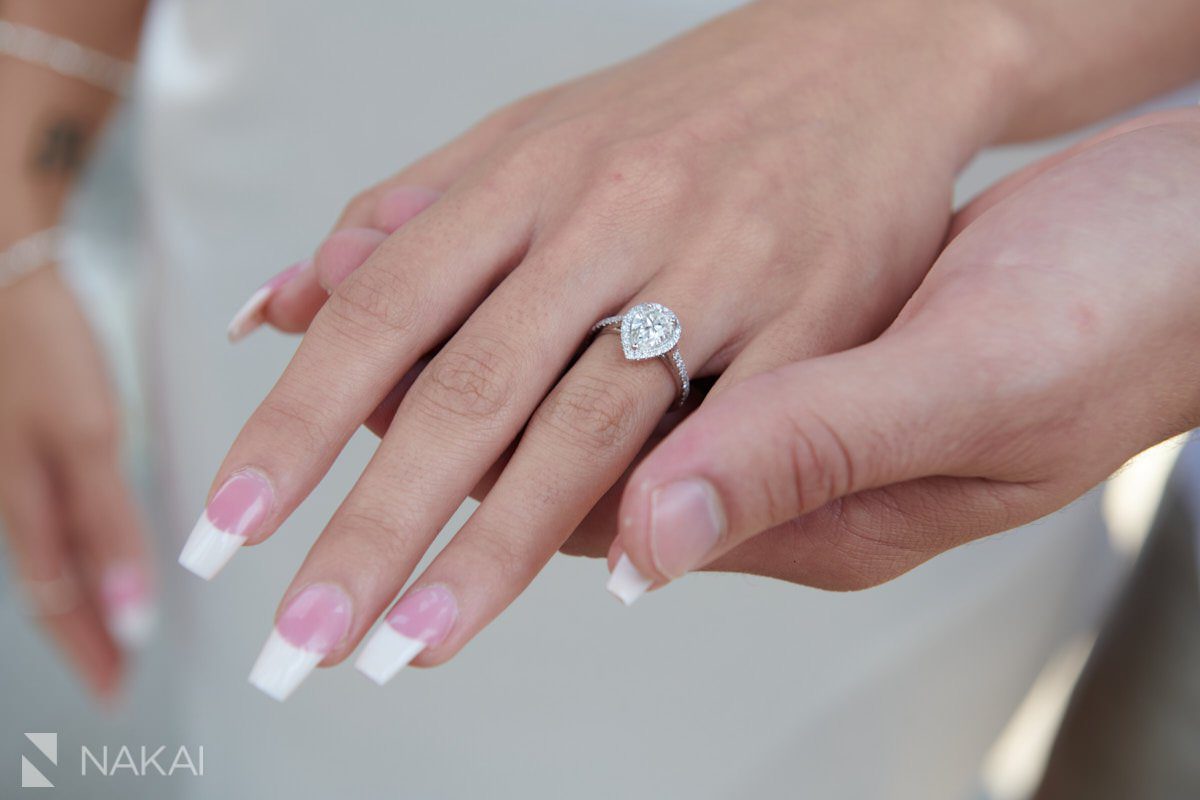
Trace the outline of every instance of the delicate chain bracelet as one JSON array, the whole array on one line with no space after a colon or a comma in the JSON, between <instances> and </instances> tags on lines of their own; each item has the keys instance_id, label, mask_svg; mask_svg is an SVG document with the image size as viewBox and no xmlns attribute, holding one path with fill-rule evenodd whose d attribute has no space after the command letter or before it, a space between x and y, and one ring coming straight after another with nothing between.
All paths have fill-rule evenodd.
<instances>
[{"instance_id":1,"label":"delicate chain bracelet","mask_svg":"<svg viewBox=\"0 0 1200 800\"><path fill-rule=\"evenodd\" d=\"M122 95L132 76L132 66L127 62L63 38L49 34L36 28L0 20L0 53L30 63L39 65L65 76L77 79L98 88Z\"/></svg>"},{"instance_id":2,"label":"delicate chain bracelet","mask_svg":"<svg viewBox=\"0 0 1200 800\"><path fill-rule=\"evenodd\" d=\"M60 235L60 228L50 228L33 234L18 241L6 250L0 253L0 290L10 286L39 268L50 265L58 258Z\"/></svg>"}]
</instances>

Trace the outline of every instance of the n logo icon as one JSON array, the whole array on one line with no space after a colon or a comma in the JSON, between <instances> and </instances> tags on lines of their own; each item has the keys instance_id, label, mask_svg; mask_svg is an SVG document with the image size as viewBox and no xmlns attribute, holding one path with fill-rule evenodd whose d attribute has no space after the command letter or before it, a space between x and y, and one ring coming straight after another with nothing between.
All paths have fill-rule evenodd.
<instances>
[{"instance_id":1,"label":"n logo icon","mask_svg":"<svg viewBox=\"0 0 1200 800\"><path fill-rule=\"evenodd\" d=\"M44 775L42 771L23 755L21 759L21 787L26 788L53 788L53 783ZM53 765L57 765L57 733L28 733L23 734L33 743L43 756Z\"/></svg>"}]
</instances>

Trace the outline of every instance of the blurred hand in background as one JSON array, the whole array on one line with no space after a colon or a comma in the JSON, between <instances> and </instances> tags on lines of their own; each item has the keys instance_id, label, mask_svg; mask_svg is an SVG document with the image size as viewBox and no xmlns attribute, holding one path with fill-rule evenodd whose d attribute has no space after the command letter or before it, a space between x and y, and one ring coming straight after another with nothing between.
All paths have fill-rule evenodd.
<instances>
[{"instance_id":1,"label":"blurred hand in background","mask_svg":"<svg viewBox=\"0 0 1200 800\"><path fill-rule=\"evenodd\" d=\"M120 409L100 351L76 297L55 270L52 256L29 274L0 275L0 519L20 585L34 614L96 697L110 699L117 692L129 652L149 635L154 615L153 586L141 519L119 465ZM66 199L116 98L110 88L52 69L37 60L55 48L44 37L76 43L100 54L100 60L132 58L146 0L7 0L0 11L0 20L20 26L16 36L34 59L0 53L0 95L5 99L0 135L0 252L11 253L14 245L58 227Z\"/></svg>"}]
</instances>

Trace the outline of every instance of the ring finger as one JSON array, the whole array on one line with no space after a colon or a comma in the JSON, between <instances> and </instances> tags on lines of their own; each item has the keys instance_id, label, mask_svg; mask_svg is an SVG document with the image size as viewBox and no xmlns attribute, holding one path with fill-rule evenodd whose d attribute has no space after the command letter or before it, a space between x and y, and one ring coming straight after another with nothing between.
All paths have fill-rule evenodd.
<instances>
[{"instance_id":1,"label":"ring finger","mask_svg":"<svg viewBox=\"0 0 1200 800\"><path fill-rule=\"evenodd\" d=\"M357 668L381 684L416 657L426 667L449 659L523 591L594 505L621 476L679 394L674 369L655 360L629 362L617 337L600 335L534 413L511 460L479 508L388 615L358 659ZM697 327L679 342L684 362L702 366L724 342L723 330ZM642 294L647 298L670 299L683 320L721 319L696 298L666 286L653 286Z\"/></svg>"},{"instance_id":2,"label":"ring finger","mask_svg":"<svg viewBox=\"0 0 1200 800\"><path fill-rule=\"evenodd\" d=\"M378 451L313 548L285 596L275 628L250 678L270 696L283 699L318 662L336 662L350 650L395 595L432 540L484 473L511 444L570 359L587 330L587 323L622 300L624 277L608 270L605 289L579 294L574 278L581 272L599 273L588 265L569 273L556 265L578 262L577 253L600 248L582 248L561 238L534 250L487 298L422 371L403 398Z\"/></svg>"}]
</instances>

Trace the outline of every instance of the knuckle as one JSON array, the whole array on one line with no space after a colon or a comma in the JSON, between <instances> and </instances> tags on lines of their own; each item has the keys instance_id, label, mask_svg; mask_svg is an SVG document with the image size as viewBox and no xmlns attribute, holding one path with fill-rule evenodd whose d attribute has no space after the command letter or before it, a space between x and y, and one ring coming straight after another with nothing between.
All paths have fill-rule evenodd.
<instances>
[{"instance_id":1,"label":"knuckle","mask_svg":"<svg viewBox=\"0 0 1200 800\"><path fill-rule=\"evenodd\" d=\"M377 344L380 337L394 338L408 334L414 326L417 300L411 280L402 274L389 269L359 269L342 282L326 303L324 313L338 332L363 344Z\"/></svg>"},{"instance_id":2,"label":"knuckle","mask_svg":"<svg viewBox=\"0 0 1200 800\"><path fill-rule=\"evenodd\" d=\"M896 537L887 522L894 519L903 505L884 487L856 497L839 499L828 505L830 523L824 535L830 557L827 561L827 588L844 591L856 591L880 585L910 570L932 556L935 552L916 536Z\"/></svg>"},{"instance_id":3,"label":"knuckle","mask_svg":"<svg viewBox=\"0 0 1200 800\"><path fill-rule=\"evenodd\" d=\"M460 551L467 561L474 562L469 565L472 575L484 572L497 575L507 581L518 582L527 577L531 577L536 570L521 540L511 534L509 530L502 526L481 526L472 531L469 556L465 551Z\"/></svg>"},{"instance_id":4,"label":"knuckle","mask_svg":"<svg viewBox=\"0 0 1200 800\"><path fill-rule=\"evenodd\" d=\"M344 219L349 218L359 219L365 216L373 209L376 199L376 190L373 188L358 193L347 202L342 216Z\"/></svg>"},{"instance_id":5,"label":"knuckle","mask_svg":"<svg viewBox=\"0 0 1200 800\"><path fill-rule=\"evenodd\" d=\"M812 510L831 500L845 495L854 484L854 468L851 453L840 434L815 410L798 405L790 407L784 418L786 426L785 435L790 474L793 478L792 493L786 500L802 513Z\"/></svg>"},{"instance_id":6,"label":"knuckle","mask_svg":"<svg viewBox=\"0 0 1200 800\"><path fill-rule=\"evenodd\" d=\"M439 422L447 417L482 421L493 417L505 409L512 398L519 362L513 348L502 337L474 334L448 346L427 367L414 387L415 403L428 410Z\"/></svg>"},{"instance_id":7,"label":"knuckle","mask_svg":"<svg viewBox=\"0 0 1200 800\"><path fill-rule=\"evenodd\" d=\"M397 505L360 497L339 510L331 528L335 528L345 558L367 563L387 565L389 569L401 569L419 557L420 548L412 538L404 535L404 531L420 530L416 520Z\"/></svg>"},{"instance_id":8,"label":"knuckle","mask_svg":"<svg viewBox=\"0 0 1200 800\"><path fill-rule=\"evenodd\" d=\"M547 165L558 162L572 150L574 146L562 125L545 125L523 130L498 151L495 168L502 184L506 178L520 179L532 175L537 175L546 169Z\"/></svg>"},{"instance_id":9,"label":"knuckle","mask_svg":"<svg viewBox=\"0 0 1200 800\"><path fill-rule=\"evenodd\" d=\"M259 430L274 447L281 447L308 455L327 451L334 443L328 413L317 403L280 396L273 391L259 406L247 427Z\"/></svg>"},{"instance_id":10,"label":"knuckle","mask_svg":"<svg viewBox=\"0 0 1200 800\"><path fill-rule=\"evenodd\" d=\"M604 453L618 446L630 436L636 415L637 400L631 388L619 381L608 381L594 375L581 375L560 385L543 403L535 414L535 422L555 432L562 441L590 453Z\"/></svg>"},{"instance_id":11,"label":"knuckle","mask_svg":"<svg viewBox=\"0 0 1200 800\"><path fill-rule=\"evenodd\" d=\"M490 138L502 135L526 123L541 109L552 96L554 90L544 90L527 96L490 112L476 123L475 130L485 134Z\"/></svg>"}]
</instances>

